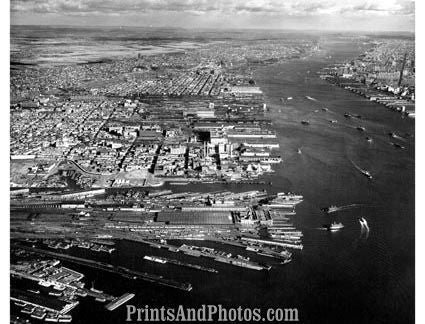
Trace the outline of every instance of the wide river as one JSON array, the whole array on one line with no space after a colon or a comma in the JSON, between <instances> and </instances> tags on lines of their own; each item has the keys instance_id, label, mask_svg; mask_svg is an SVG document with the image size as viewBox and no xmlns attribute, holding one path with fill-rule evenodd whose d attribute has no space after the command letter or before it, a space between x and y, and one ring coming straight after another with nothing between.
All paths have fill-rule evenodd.
<instances>
[{"instance_id":1,"label":"wide river","mask_svg":"<svg viewBox=\"0 0 425 324\"><path fill-rule=\"evenodd\" d=\"M88 278L95 279L95 286L117 294L127 291L137 292L137 297L130 303L142 307L147 304L151 306L222 304L228 307L248 306L265 308L272 307L297 307L301 323L412 323L414 318L414 228L415 224L414 191L414 121L373 102L327 83L315 74L325 65L356 57L363 50L357 44L346 42L332 42L322 43L322 51L310 57L281 64L258 68L255 73L255 79L266 95L269 112L279 135L281 152L284 162L271 177L272 185L264 188L271 192L292 191L305 195L304 202L297 206L297 214L292 221L304 234L303 240L304 248L301 252L294 252L293 261L286 265L273 267L267 274L219 264L205 260L201 262L219 269L219 274L205 273L171 265L150 264L141 258L146 254L165 255L176 258L172 253L125 241L118 243L118 252L104 258L104 261L153 272L191 282L195 286L191 293L181 292L146 284L134 286L133 282L114 276L106 275L83 269ZM101 304L86 299L74 313L75 323L101 322L106 323L125 322L125 306L113 312L106 311ZM340 232L332 233L319 229L322 225L334 221L342 222L345 226ZM352 208L326 215L319 209L331 205L341 206L352 205ZM197 185L183 190L219 190L215 185ZM225 186L224 189L241 191L251 189L255 186ZM358 217L364 217L369 225L370 231L361 230ZM344 119L344 112L361 115L362 119ZM360 173L356 167L371 171L372 181ZM239 250L206 243L201 244L237 252ZM396 149L390 142L398 142L405 149ZM387 136L391 131L400 136L397 140ZM310 120L310 125L301 125L301 120ZM374 138L372 144L365 140L367 136ZM79 254L93 257L91 251ZM357 125L366 128L364 132L357 130ZM339 122L330 123L331 119Z\"/></svg>"}]
</instances>

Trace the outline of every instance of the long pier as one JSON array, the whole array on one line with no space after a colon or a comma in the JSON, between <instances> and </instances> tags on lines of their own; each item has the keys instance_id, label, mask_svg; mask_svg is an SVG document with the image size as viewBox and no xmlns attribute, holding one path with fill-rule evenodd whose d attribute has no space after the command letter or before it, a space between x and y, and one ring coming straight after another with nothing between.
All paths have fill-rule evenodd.
<instances>
[{"instance_id":1,"label":"long pier","mask_svg":"<svg viewBox=\"0 0 425 324\"><path fill-rule=\"evenodd\" d=\"M77 257L58 253L31 247L19 244L13 244L17 247L37 254L50 256L56 258L75 263L85 266L104 271L120 275L127 278L140 279L145 281L159 284L165 286L182 290L188 291L192 291L192 285L189 283L184 283L178 282L172 279L166 279L161 276L133 270L122 267L121 266L117 267L113 265L105 263Z\"/></svg>"}]
</instances>

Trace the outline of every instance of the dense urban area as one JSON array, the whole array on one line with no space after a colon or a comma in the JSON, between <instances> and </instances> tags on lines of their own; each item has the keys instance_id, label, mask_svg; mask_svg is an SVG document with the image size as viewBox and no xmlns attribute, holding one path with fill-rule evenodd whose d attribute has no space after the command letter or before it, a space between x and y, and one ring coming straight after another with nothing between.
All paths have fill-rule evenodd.
<instances>
[{"instance_id":1,"label":"dense urban area","mask_svg":"<svg viewBox=\"0 0 425 324\"><path fill-rule=\"evenodd\" d=\"M198 288L193 283L118 264L112 258L122 241L134 241L155 251L161 251L161 255L147 254L142 256L144 264L170 265L216 276L228 267L248 271L266 272L291 262L303 248L303 234L292 222L296 207L304 198L301 193L283 192L267 193L265 176L273 173L275 166L285 162L285 148L280 146L264 95L253 76L253 69L262 65L276 64L321 52L320 42L315 40L275 39L208 43L183 51L100 60L74 64L53 64L46 67L26 64L11 64L10 136L11 238L11 308L16 323L24 323L27 319L71 323L73 311L85 299L91 298L113 311L137 295L138 291L105 292L87 279L82 269L100 271L145 284L150 289L173 289L189 294ZM407 117L415 116L415 62L413 42L381 38L377 40L366 38L369 50L354 60L327 67L320 72L321 78L383 104ZM196 184L246 184L258 187L248 191L193 189ZM218 243L221 248L209 246L211 242ZM332 207L324 212L332 213Z\"/></svg>"}]
</instances>

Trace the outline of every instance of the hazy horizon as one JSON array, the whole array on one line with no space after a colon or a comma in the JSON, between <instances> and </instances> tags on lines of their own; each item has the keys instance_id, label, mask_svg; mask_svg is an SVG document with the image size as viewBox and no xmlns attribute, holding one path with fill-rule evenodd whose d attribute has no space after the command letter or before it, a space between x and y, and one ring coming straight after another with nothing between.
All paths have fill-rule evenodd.
<instances>
[{"instance_id":1,"label":"hazy horizon","mask_svg":"<svg viewBox=\"0 0 425 324\"><path fill-rule=\"evenodd\" d=\"M11 23L10 27L50 27L73 28L124 28L167 29L196 30L200 31L205 30L212 30L233 31L242 30L240 31L249 30L265 31L288 32L297 32L320 33L326 32L327 33L373 33L406 34L415 34L415 30L363 30L349 29L345 30L327 29L316 29L276 28L267 28L251 27L247 26L243 27L191 27L168 26L166 25L160 26L143 26L121 25L83 25L85 26L69 24L15 24Z\"/></svg>"},{"instance_id":2,"label":"hazy horizon","mask_svg":"<svg viewBox=\"0 0 425 324\"><path fill-rule=\"evenodd\" d=\"M307 1L289 0L285 1L273 0L231 0L201 1L185 0L76 0L71 2L67 0L11 0L10 15L12 25L62 25L86 27L90 26L103 27L108 26L181 28L252 29L344 31L393 32L415 32L415 2L411 0L348 0L343 2L334 0L313 0Z\"/></svg>"}]
</instances>

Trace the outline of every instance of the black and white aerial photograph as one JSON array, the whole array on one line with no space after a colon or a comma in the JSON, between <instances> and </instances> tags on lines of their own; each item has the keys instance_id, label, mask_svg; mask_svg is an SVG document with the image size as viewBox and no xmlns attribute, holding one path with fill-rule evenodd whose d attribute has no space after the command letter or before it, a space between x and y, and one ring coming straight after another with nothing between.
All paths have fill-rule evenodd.
<instances>
[{"instance_id":1,"label":"black and white aerial photograph","mask_svg":"<svg viewBox=\"0 0 425 324\"><path fill-rule=\"evenodd\" d=\"M397 0L9 0L5 5L7 42L4 91L5 152L4 205L5 270L7 278L4 323L48 323L103 324L165 322L240 322L328 324L414 324L416 319L415 276L415 238L415 167L415 0Z\"/></svg>"}]
</instances>

